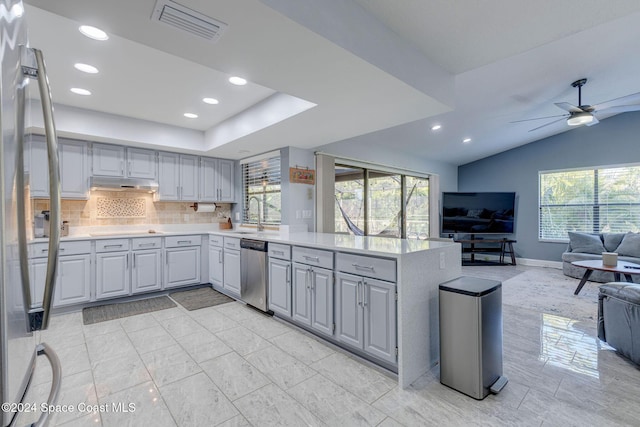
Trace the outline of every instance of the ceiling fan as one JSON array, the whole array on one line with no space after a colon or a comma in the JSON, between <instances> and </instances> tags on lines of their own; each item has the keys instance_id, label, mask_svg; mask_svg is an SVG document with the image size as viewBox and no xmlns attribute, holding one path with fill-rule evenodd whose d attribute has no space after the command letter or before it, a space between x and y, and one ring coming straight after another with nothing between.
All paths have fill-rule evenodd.
<instances>
[{"instance_id":1,"label":"ceiling fan","mask_svg":"<svg viewBox=\"0 0 640 427\"><path fill-rule=\"evenodd\" d=\"M634 94L604 102L593 106L589 105L582 105L581 89L586 83L588 79L584 78L573 82L571 86L578 89L578 107L567 102L554 103L556 106L568 112L568 114L550 116L514 121L509 123L513 123L561 117L557 119L529 130L529 132L537 130L566 119L567 125L572 126L586 125L591 126L600 122L596 116L598 113L613 114L634 111L640 111L640 104L624 104L627 99L638 98L638 94ZM637 103L637 99L633 100Z\"/></svg>"}]
</instances>

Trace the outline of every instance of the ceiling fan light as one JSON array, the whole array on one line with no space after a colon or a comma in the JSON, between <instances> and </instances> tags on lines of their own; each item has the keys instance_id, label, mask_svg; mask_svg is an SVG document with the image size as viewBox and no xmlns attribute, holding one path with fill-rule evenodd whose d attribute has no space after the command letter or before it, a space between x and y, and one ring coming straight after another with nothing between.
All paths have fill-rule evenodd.
<instances>
[{"instance_id":1,"label":"ceiling fan light","mask_svg":"<svg viewBox=\"0 0 640 427\"><path fill-rule=\"evenodd\" d=\"M582 125L590 123L594 120L594 116L591 113L587 112L580 112L582 113L577 113L570 115L572 116L567 119L567 124L570 126L575 126Z\"/></svg>"}]
</instances>

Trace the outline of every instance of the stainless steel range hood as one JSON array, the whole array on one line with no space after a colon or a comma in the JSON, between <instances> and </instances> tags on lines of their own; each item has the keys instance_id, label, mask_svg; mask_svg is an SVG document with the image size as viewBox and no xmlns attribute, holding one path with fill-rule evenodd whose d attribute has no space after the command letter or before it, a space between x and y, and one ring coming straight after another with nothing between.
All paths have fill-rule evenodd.
<instances>
[{"instance_id":1,"label":"stainless steel range hood","mask_svg":"<svg viewBox=\"0 0 640 427\"><path fill-rule=\"evenodd\" d=\"M90 186L91 190L122 191L136 191L154 193L158 191L158 183L155 181L147 179L114 177L92 177L91 179Z\"/></svg>"}]
</instances>

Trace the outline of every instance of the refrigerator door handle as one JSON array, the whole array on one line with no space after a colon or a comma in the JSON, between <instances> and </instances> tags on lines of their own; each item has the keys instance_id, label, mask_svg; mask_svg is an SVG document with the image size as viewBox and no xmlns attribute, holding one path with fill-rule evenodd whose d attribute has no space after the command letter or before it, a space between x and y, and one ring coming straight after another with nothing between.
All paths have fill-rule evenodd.
<instances>
[{"instance_id":1,"label":"refrigerator door handle","mask_svg":"<svg viewBox=\"0 0 640 427\"><path fill-rule=\"evenodd\" d=\"M26 188L24 176L24 149L25 143L24 139L25 119L25 92L28 81L25 77L17 89L17 109L16 128L17 158L16 187L17 211L18 245L21 280L22 286L23 300L26 310L29 311L32 303L32 297L30 287L30 279L28 261L27 230L26 219L26 209L25 192L20 190Z\"/></svg>"},{"instance_id":2,"label":"refrigerator door handle","mask_svg":"<svg viewBox=\"0 0 640 427\"><path fill-rule=\"evenodd\" d=\"M58 357L54 350L45 343L41 343L36 347L37 355L39 356L44 355L50 362L52 369L52 384L47 403L48 408L49 407L56 404L59 396L61 384L61 365ZM48 425L48 419L52 412L50 411L44 411L38 420L30 426L35 427L44 427Z\"/></svg>"},{"instance_id":3,"label":"refrigerator door handle","mask_svg":"<svg viewBox=\"0 0 640 427\"><path fill-rule=\"evenodd\" d=\"M49 173L50 215L50 229L48 257L44 291L42 309L29 311L31 330L47 330L54 291L59 251L61 217L60 213L61 207L61 197L57 135L54 121L52 99L42 52L38 49L31 48L26 50L27 56L35 58L35 69L22 65L23 73L32 78L37 78L41 101L44 121L44 128L47 146Z\"/></svg>"}]
</instances>

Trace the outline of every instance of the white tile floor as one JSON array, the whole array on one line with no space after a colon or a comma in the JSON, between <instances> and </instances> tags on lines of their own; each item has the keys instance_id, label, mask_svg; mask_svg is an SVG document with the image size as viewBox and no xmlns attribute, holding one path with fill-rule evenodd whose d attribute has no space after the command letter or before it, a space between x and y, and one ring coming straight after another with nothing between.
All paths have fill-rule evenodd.
<instances>
[{"instance_id":1,"label":"white tile floor","mask_svg":"<svg viewBox=\"0 0 640 427\"><path fill-rule=\"evenodd\" d=\"M504 371L510 381L501 394L477 401L439 384L437 366L406 390L399 389L394 379L297 330L235 302L190 312L180 307L87 326L82 325L81 312L53 317L50 330L42 332L42 340L56 348L63 367L63 383L59 403L76 406L81 403L88 405L135 404L135 411L99 411L55 413L51 425L78 426L255 426L278 425L380 426L465 425L600 426L639 425L640 370L595 338L595 321L579 321L555 314L504 304ZM40 362L27 401L45 401L51 382L50 368L46 362ZM548 269L522 268L529 274L547 275ZM592 300L575 297L575 304L593 304ZM494 270L498 276L508 270ZM37 413L23 419L36 419ZM520 274L512 269L508 275Z\"/></svg>"}]
</instances>

